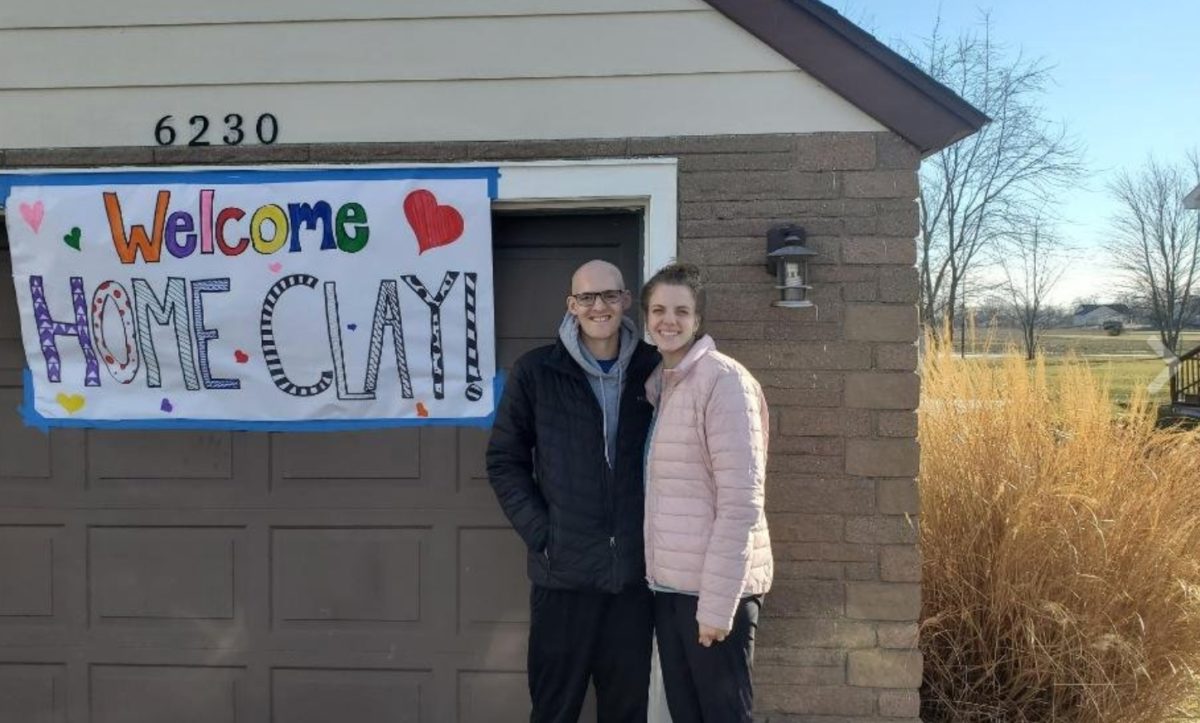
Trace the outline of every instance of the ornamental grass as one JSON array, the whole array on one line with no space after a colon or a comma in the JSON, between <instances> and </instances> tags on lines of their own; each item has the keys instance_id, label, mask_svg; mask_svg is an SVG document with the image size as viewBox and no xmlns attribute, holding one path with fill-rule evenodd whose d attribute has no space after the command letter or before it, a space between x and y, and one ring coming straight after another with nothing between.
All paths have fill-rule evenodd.
<instances>
[{"instance_id":1,"label":"ornamental grass","mask_svg":"<svg viewBox=\"0 0 1200 723\"><path fill-rule=\"evenodd\" d=\"M1200 671L1200 432L1156 430L1153 407L1138 394L1120 411L1111 402L1108 382L1081 361L1067 361L1049 383L1043 359L1026 362L1019 353L983 360L960 360L946 347L930 342L924 359L920 434L922 447L920 539L923 553L923 604L920 643L925 663L921 714L926 723L995 722L1148 723L1169 720L1198 690L1192 671Z\"/></svg>"}]
</instances>

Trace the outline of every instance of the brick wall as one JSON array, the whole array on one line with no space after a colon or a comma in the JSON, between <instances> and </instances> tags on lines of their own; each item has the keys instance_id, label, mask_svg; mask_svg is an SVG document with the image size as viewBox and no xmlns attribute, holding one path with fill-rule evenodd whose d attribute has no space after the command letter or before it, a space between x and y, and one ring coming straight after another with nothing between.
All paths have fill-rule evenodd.
<instances>
[{"instance_id":1,"label":"brick wall","mask_svg":"<svg viewBox=\"0 0 1200 723\"><path fill-rule=\"evenodd\" d=\"M920 561L916 538L918 448L915 441L918 396L916 295L917 152L890 134L819 135L633 141L631 152L674 155L680 158L680 257L704 265L711 282L708 325L720 348L752 368L766 390L773 421L767 504L777 566L775 587L766 604L756 652L756 708L768 721L822 723L917 719L921 670L916 623L920 610ZM814 310L771 308L775 292L762 264L766 229L782 222L800 222L819 255L812 264Z\"/></svg>"},{"instance_id":2,"label":"brick wall","mask_svg":"<svg viewBox=\"0 0 1200 723\"><path fill-rule=\"evenodd\" d=\"M770 404L773 425L767 504L777 566L775 589L768 597L756 652L757 709L771 723L856 723L917 720L922 662L916 644L920 599L920 561L916 538L918 448L915 440L917 395L916 235L917 151L889 133L574 141L249 147L10 150L0 153L0 164L10 167L169 164L518 160L666 155L679 158L679 256L704 266L711 284L708 326L720 348L746 364L763 384ZM763 265L767 228L782 222L800 222L818 253L812 265L814 309L771 308L776 293Z\"/></svg>"}]
</instances>

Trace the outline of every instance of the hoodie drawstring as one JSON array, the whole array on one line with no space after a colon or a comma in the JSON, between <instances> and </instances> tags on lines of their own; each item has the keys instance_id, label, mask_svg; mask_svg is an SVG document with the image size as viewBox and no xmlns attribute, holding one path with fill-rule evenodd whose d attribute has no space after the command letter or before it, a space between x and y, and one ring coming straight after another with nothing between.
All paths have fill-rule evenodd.
<instances>
[{"instance_id":1,"label":"hoodie drawstring","mask_svg":"<svg viewBox=\"0 0 1200 723\"><path fill-rule=\"evenodd\" d=\"M625 366L632 358L638 344L636 329L631 319L622 316L617 359L612 361L617 367L617 395L615 416L610 420L608 413L607 384L612 382L611 371L605 372L584 345L580 337L579 321L567 311L559 328L559 338L568 353L584 372L602 408L602 430L605 461L609 468L613 468L617 447L615 438L610 450L609 440L610 430L615 430L619 422L621 392L623 387Z\"/></svg>"},{"instance_id":2,"label":"hoodie drawstring","mask_svg":"<svg viewBox=\"0 0 1200 723\"><path fill-rule=\"evenodd\" d=\"M611 470L613 466L610 458L608 440L608 425L607 404L605 388L606 384L600 383L601 397L602 425L602 442L604 450L606 463ZM620 380L620 370L618 367L618 380ZM618 389L621 385L618 381Z\"/></svg>"},{"instance_id":3,"label":"hoodie drawstring","mask_svg":"<svg viewBox=\"0 0 1200 723\"><path fill-rule=\"evenodd\" d=\"M602 382L600 385L601 395L602 423L602 438L606 462L609 468L613 469L613 462L610 456L608 441L608 427L607 400L605 386ZM623 368L617 365L617 386L618 390L623 389Z\"/></svg>"}]
</instances>

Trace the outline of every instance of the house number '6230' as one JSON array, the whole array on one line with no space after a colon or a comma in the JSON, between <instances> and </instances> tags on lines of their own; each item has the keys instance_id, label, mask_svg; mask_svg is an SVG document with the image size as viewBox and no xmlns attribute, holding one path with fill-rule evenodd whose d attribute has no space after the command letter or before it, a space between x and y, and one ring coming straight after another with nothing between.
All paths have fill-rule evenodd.
<instances>
[{"instance_id":1,"label":"house number '6230'","mask_svg":"<svg viewBox=\"0 0 1200 723\"><path fill-rule=\"evenodd\" d=\"M225 144L233 146L242 144L246 140L248 133L246 121L240 113L230 113L224 116L224 131L219 140ZM253 132L260 144L271 145L277 140L279 133L279 124L274 114L266 113L259 116L254 122ZM210 121L207 115L193 115L188 120L190 139L186 141L188 146L208 146L212 144L207 137L210 126ZM174 117L169 114L159 119L154 130L154 137L159 146L174 145L178 137L174 124ZM220 132L219 128L213 132Z\"/></svg>"}]
</instances>

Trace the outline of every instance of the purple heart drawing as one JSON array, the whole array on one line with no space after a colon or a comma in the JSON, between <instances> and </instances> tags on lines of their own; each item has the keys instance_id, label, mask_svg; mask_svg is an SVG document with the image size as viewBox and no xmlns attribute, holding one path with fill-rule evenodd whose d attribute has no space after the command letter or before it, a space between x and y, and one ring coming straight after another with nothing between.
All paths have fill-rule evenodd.
<instances>
[{"instance_id":1,"label":"purple heart drawing","mask_svg":"<svg viewBox=\"0 0 1200 723\"><path fill-rule=\"evenodd\" d=\"M349 323L351 324L347 324L347 329L351 331L355 331L357 328L357 324L355 323Z\"/></svg>"},{"instance_id":2,"label":"purple heart drawing","mask_svg":"<svg viewBox=\"0 0 1200 723\"><path fill-rule=\"evenodd\" d=\"M168 398L163 398L160 405L160 408L162 412L169 413L173 411L173 406Z\"/></svg>"}]
</instances>

